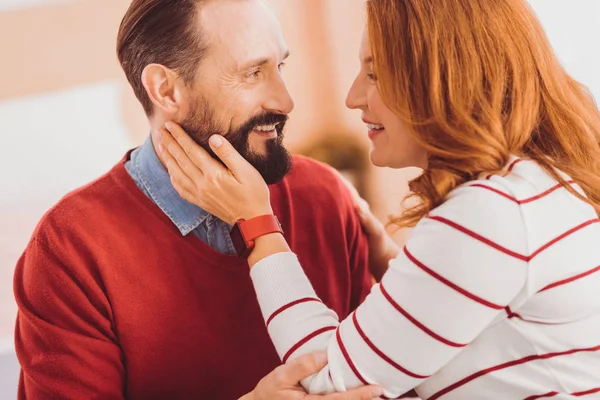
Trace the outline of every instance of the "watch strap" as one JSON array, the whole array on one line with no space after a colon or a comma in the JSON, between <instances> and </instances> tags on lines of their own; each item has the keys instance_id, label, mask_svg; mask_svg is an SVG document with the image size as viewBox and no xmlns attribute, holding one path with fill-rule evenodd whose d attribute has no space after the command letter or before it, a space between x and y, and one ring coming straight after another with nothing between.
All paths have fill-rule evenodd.
<instances>
[{"instance_id":1,"label":"watch strap","mask_svg":"<svg viewBox=\"0 0 600 400\"><path fill-rule=\"evenodd\" d=\"M256 217L246 220L239 220L237 223L245 241L245 242L249 244L259 237L271 233L283 233L283 230L279 221L275 215L270 214Z\"/></svg>"}]
</instances>

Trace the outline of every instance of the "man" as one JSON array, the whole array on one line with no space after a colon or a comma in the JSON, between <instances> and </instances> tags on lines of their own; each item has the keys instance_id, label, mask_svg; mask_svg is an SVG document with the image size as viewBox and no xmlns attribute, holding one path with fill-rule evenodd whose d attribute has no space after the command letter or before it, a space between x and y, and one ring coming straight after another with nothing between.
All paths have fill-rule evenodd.
<instances>
[{"instance_id":1,"label":"man","mask_svg":"<svg viewBox=\"0 0 600 400\"><path fill-rule=\"evenodd\" d=\"M354 212L351 196L331 169L306 159L292 158L281 144L283 127L294 105L280 73L288 51L275 18L260 0L133 0L120 27L117 49L120 62L150 121L151 135L144 145L130 153L105 176L65 197L42 218L15 270L14 290L19 309L15 335L16 349L22 368L19 399L236 399L250 392L261 379L280 364L261 317L244 259L237 256L226 224L179 197L170 182L157 148L160 128L168 121L179 122L197 143L206 147L206 141L213 133L223 133L260 172L270 186L272 204L290 244L299 255L320 297L343 318L364 299L370 288L366 242ZM264 386L290 381L265 377Z\"/></svg>"}]
</instances>

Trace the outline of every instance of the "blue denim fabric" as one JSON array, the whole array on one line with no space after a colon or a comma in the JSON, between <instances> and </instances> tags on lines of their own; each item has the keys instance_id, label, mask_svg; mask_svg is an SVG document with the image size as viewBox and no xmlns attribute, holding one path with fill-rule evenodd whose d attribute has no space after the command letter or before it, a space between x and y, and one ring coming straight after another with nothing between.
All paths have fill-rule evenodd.
<instances>
[{"instance_id":1,"label":"blue denim fabric","mask_svg":"<svg viewBox=\"0 0 600 400\"><path fill-rule=\"evenodd\" d=\"M184 200L172 186L169 175L157 156L150 136L144 144L132 152L130 158L124 166L137 185L170 219L177 227L183 236L192 232L215 250L224 254L236 254L229 233L231 226L199 207Z\"/></svg>"}]
</instances>

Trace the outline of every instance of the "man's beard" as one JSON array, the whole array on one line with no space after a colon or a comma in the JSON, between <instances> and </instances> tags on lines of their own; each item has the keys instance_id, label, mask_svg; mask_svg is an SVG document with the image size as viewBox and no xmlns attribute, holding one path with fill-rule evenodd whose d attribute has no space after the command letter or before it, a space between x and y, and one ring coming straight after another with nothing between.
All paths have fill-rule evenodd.
<instances>
[{"instance_id":1,"label":"man's beard","mask_svg":"<svg viewBox=\"0 0 600 400\"><path fill-rule=\"evenodd\" d=\"M215 119L213 111L207 100L201 99L192 104L192 110L190 114L180 125L196 143L209 152L213 158L224 164L212 150L208 143L209 138L215 134L223 135L233 146L261 175L267 184L273 184L282 180L291 170L292 162L291 155L283 145L283 132L288 116L283 114L269 113L263 113L250 118L238 128L224 132L218 128L218 124ZM249 147L249 137L255 127L261 125L273 125L276 124L277 138L271 139L266 142L264 155L254 153Z\"/></svg>"}]
</instances>

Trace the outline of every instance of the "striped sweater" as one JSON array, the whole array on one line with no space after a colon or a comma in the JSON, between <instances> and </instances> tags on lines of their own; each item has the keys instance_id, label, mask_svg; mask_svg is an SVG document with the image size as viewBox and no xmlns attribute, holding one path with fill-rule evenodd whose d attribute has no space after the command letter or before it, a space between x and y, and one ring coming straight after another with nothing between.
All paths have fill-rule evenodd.
<instances>
[{"instance_id":1,"label":"striped sweater","mask_svg":"<svg viewBox=\"0 0 600 400\"><path fill-rule=\"evenodd\" d=\"M329 365L301 383L312 393L342 391L368 383L377 383L385 388L385 398L395 398L414 388L422 399L508 399L573 398L600 399L600 222L593 208L561 186L534 162L512 158L502 175L482 176L453 190L445 202L434 210L414 228L405 247L390 264L389 270L360 307L342 322L319 300L293 252L276 254L258 262L250 272L269 333L283 362L310 352L327 349ZM573 188L583 194L580 187L569 181Z\"/></svg>"}]
</instances>

